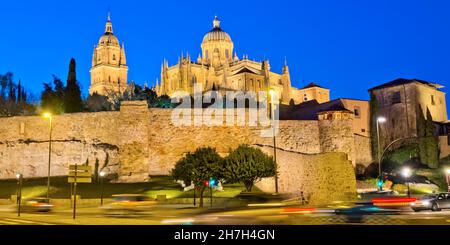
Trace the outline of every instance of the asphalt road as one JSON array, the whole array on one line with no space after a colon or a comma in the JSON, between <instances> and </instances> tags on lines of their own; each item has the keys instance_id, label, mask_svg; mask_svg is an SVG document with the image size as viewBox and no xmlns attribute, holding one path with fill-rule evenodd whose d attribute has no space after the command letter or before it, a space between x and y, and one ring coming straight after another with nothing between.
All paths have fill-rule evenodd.
<instances>
[{"instance_id":1,"label":"asphalt road","mask_svg":"<svg viewBox=\"0 0 450 245\"><path fill-rule=\"evenodd\" d=\"M334 214L333 210L329 209L322 209L311 211L300 209L299 211L286 209L282 207L260 208L251 208L240 210L225 211L215 210L209 210L202 212L198 209L189 208L163 207L158 207L151 211L137 214L115 215L108 215L102 210L95 207L78 209L75 221L72 216L72 210L68 209L62 210L57 210L47 213L21 213L21 217L17 217L17 213L11 207L5 206L0 206L0 225L61 225L65 224L74 225L138 225L183 224L204 224L208 225L223 224L242 224L247 225L262 224L323 225L327 224L338 225L413 225L450 225L450 210L435 212L428 211L416 212L409 211L397 212L390 214L376 214L353 217Z\"/></svg>"}]
</instances>

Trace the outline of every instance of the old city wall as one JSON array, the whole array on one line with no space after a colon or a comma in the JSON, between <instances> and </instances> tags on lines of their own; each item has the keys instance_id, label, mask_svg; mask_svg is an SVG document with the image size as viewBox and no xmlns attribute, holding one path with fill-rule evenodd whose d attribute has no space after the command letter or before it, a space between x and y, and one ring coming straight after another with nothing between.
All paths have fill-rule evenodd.
<instances>
[{"instance_id":1,"label":"old city wall","mask_svg":"<svg viewBox=\"0 0 450 245\"><path fill-rule=\"evenodd\" d=\"M171 122L172 109L148 109L145 102L132 101L123 103L120 112L79 113L58 115L53 118L52 160L51 175L67 175L67 164L89 164L95 169L102 170L110 174L118 175L118 181L127 182L146 181L149 175L168 175L178 159L188 151L192 151L201 146L214 146L221 155L225 155L232 149L243 143L272 149L273 138L260 137L261 127L239 126L176 126ZM49 122L40 116L0 118L0 178L14 178L16 172L21 172L26 177L42 177L47 175ZM339 151L353 157L353 149L350 144L347 131L351 132L351 120L344 121L334 118L326 122L316 121L280 121L280 132L276 138L278 150L297 156L293 158L282 158L278 161L279 167L296 165L308 168L308 164L304 165L303 160L312 164L319 158L306 161L303 155L324 152ZM285 190L296 191L296 187L292 181ZM354 172L343 168L343 174L347 175Z\"/></svg>"},{"instance_id":2,"label":"old city wall","mask_svg":"<svg viewBox=\"0 0 450 245\"><path fill-rule=\"evenodd\" d=\"M99 112L97 113L77 113L54 116L52 120L53 129L52 134L51 175L67 175L67 164L88 164L112 173L117 173L118 167L119 143L117 139L118 112ZM49 144L49 121L41 117L35 116L24 116L20 117L0 118L0 178L14 178L16 173L21 172L26 177L32 177L47 176Z\"/></svg>"},{"instance_id":3,"label":"old city wall","mask_svg":"<svg viewBox=\"0 0 450 245\"><path fill-rule=\"evenodd\" d=\"M345 153L336 153L304 154L282 150L278 150L277 155L277 160L279 161L278 170L279 174L278 187L280 193L289 194L294 198L300 196L301 191L308 202L311 204L320 204L329 203L330 200L338 201L344 201L354 198L356 191L356 180L353 166ZM274 192L274 178L265 178L256 184L257 187L266 192ZM261 149L268 154L272 155L274 149L266 146Z\"/></svg>"}]
</instances>

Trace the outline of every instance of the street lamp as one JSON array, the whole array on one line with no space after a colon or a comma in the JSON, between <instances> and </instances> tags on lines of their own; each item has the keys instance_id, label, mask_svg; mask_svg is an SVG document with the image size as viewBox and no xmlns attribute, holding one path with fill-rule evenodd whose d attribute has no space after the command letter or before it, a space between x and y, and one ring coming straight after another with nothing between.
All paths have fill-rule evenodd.
<instances>
[{"instance_id":1,"label":"street lamp","mask_svg":"<svg viewBox=\"0 0 450 245\"><path fill-rule=\"evenodd\" d=\"M18 180L17 185L17 195L18 211L18 217L20 217L21 207L22 191L22 185L23 175L20 173L16 174L16 176Z\"/></svg>"},{"instance_id":2,"label":"street lamp","mask_svg":"<svg viewBox=\"0 0 450 245\"><path fill-rule=\"evenodd\" d=\"M378 117L376 121L377 139L377 149L378 147L377 153L378 157L379 171L379 177L381 180L382 176L381 161L381 156L380 139L379 124L382 123L386 122L386 118L384 117ZM382 190L382 185L380 185L378 186L380 191Z\"/></svg>"},{"instance_id":3,"label":"street lamp","mask_svg":"<svg viewBox=\"0 0 450 245\"><path fill-rule=\"evenodd\" d=\"M402 170L402 175L405 179L407 182L408 193L408 197L410 197L410 187L409 182L408 180L412 173L410 168L406 167L405 166Z\"/></svg>"},{"instance_id":4,"label":"street lamp","mask_svg":"<svg viewBox=\"0 0 450 245\"><path fill-rule=\"evenodd\" d=\"M47 199L49 198L50 184L50 170L51 158L52 134L52 114L48 112L43 114L43 117L49 120L49 145L48 162L48 171L47 188Z\"/></svg>"},{"instance_id":5,"label":"street lamp","mask_svg":"<svg viewBox=\"0 0 450 245\"><path fill-rule=\"evenodd\" d=\"M100 178L101 192L101 206L103 206L103 202L104 190L103 177L105 176L105 172L101 171L99 174Z\"/></svg>"},{"instance_id":6,"label":"street lamp","mask_svg":"<svg viewBox=\"0 0 450 245\"><path fill-rule=\"evenodd\" d=\"M269 93L271 97L271 114L273 133L273 145L274 153L275 173L275 193L278 194L278 177L277 164L276 153L276 149L275 124L275 109L274 100L275 92L272 88L271 90L270 88Z\"/></svg>"},{"instance_id":7,"label":"street lamp","mask_svg":"<svg viewBox=\"0 0 450 245\"><path fill-rule=\"evenodd\" d=\"M447 184L447 188L450 193L450 168L447 168L445 171L446 180Z\"/></svg>"}]
</instances>

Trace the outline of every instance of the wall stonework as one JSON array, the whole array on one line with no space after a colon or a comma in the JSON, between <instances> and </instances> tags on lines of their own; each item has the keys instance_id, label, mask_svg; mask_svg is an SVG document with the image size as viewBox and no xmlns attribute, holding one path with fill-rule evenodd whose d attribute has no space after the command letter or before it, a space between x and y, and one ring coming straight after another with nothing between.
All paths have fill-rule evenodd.
<instances>
[{"instance_id":1,"label":"wall stonework","mask_svg":"<svg viewBox=\"0 0 450 245\"><path fill-rule=\"evenodd\" d=\"M355 164L365 166L363 167L368 167L373 161L371 150L371 141L370 137L363 136L361 135L355 134L354 137L355 141L354 145L355 159Z\"/></svg>"},{"instance_id":2,"label":"wall stonework","mask_svg":"<svg viewBox=\"0 0 450 245\"><path fill-rule=\"evenodd\" d=\"M323 112L319 114L319 118L318 122L319 126L320 152L342 152L347 154L349 159L355 167L355 152L354 150L355 146L355 142L353 128L352 113L349 111L335 111L331 112Z\"/></svg>"},{"instance_id":3,"label":"wall stonework","mask_svg":"<svg viewBox=\"0 0 450 245\"><path fill-rule=\"evenodd\" d=\"M327 203L331 200L348 200L354 197L356 193L356 180L353 167L346 154L340 153L304 154L277 149L278 175L279 182L278 183L279 193L284 193L289 194L293 197L299 197L302 191L307 200L312 204L322 204ZM264 191L270 192L274 192L275 185L274 178L266 178L256 183L257 187ZM273 147L262 147L261 149L269 155L273 154Z\"/></svg>"},{"instance_id":4,"label":"wall stonework","mask_svg":"<svg viewBox=\"0 0 450 245\"><path fill-rule=\"evenodd\" d=\"M123 101L120 110L120 117L119 115L120 122L117 129L119 133L119 160L120 164L119 173L119 182L127 182L148 181L148 171L147 167L149 159L149 146L147 141L148 137L148 121L149 113L148 106L146 101Z\"/></svg>"},{"instance_id":5,"label":"wall stonework","mask_svg":"<svg viewBox=\"0 0 450 245\"><path fill-rule=\"evenodd\" d=\"M111 129L117 128L118 112L101 112L97 113L82 113L66 114L53 117L51 175L67 175L67 166L74 163L83 164L89 163L94 169L96 162L106 173L117 173L119 162L119 150L116 131ZM14 178L17 172L23 173L25 177L40 177L47 176L49 140L49 121L37 116L25 116L21 117L0 118L0 178Z\"/></svg>"},{"instance_id":6,"label":"wall stonework","mask_svg":"<svg viewBox=\"0 0 450 245\"><path fill-rule=\"evenodd\" d=\"M188 152L202 146L210 146L216 148L219 153L224 156L232 149L244 143L265 148L273 146L273 138L260 137L261 127L239 126L175 126L171 120L173 110L165 109L147 108L146 102L132 101L123 103L119 112L78 113L58 115L53 117L52 154L52 175L66 175L68 164L87 164L112 174L118 174L117 181L126 182L146 181L151 175L167 175L179 159ZM296 155L292 158L280 156L278 163L281 168L295 164L305 166L322 161L320 157L307 157L303 155L327 152L341 152L348 155L349 160L354 161L360 159L353 153L370 152L369 144L358 144L359 149L355 150L355 142L359 142L353 135L351 118L336 118L331 120L291 121L279 121L280 132L276 138L277 148L281 151ZM0 118L0 178L14 178L16 172L23 172L25 177L46 177L48 160L49 121L37 116L32 117L22 117ZM296 190L290 183L286 190ZM326 156L338 156L332 154Z\"/></svg>"}]
</instances>

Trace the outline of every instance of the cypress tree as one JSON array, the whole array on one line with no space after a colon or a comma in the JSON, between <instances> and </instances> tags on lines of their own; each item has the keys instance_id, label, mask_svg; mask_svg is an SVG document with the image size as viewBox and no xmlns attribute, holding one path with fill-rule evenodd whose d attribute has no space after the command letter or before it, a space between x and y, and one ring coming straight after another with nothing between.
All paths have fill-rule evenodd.
<instances>
[{"instance_id":1,"label":"cypress tree","mask_svg":"<svg viewBox=\"0 0 450 245\"><path fill-rule=\"evenodd\" d=\"M72 58L69 65L69 69L66 88L65 87L63 99L65 110L65 111L69 113L76 112L81 112L82 110L82 103L80 87L79 86L76 77L76 65L75 60L76 59Z\"/></svg>"},{"instance_id":2,"label":"cypress tree","mask_svg":"<svg viewBox=\"0 0 450 245\"><path fill-rule=\"evenodd\" d=\"M22 100L22 96L21 92L22 94L21 80L19 80L17 88L17 103L20 104Z\"/></svg>"}]
</instances>

